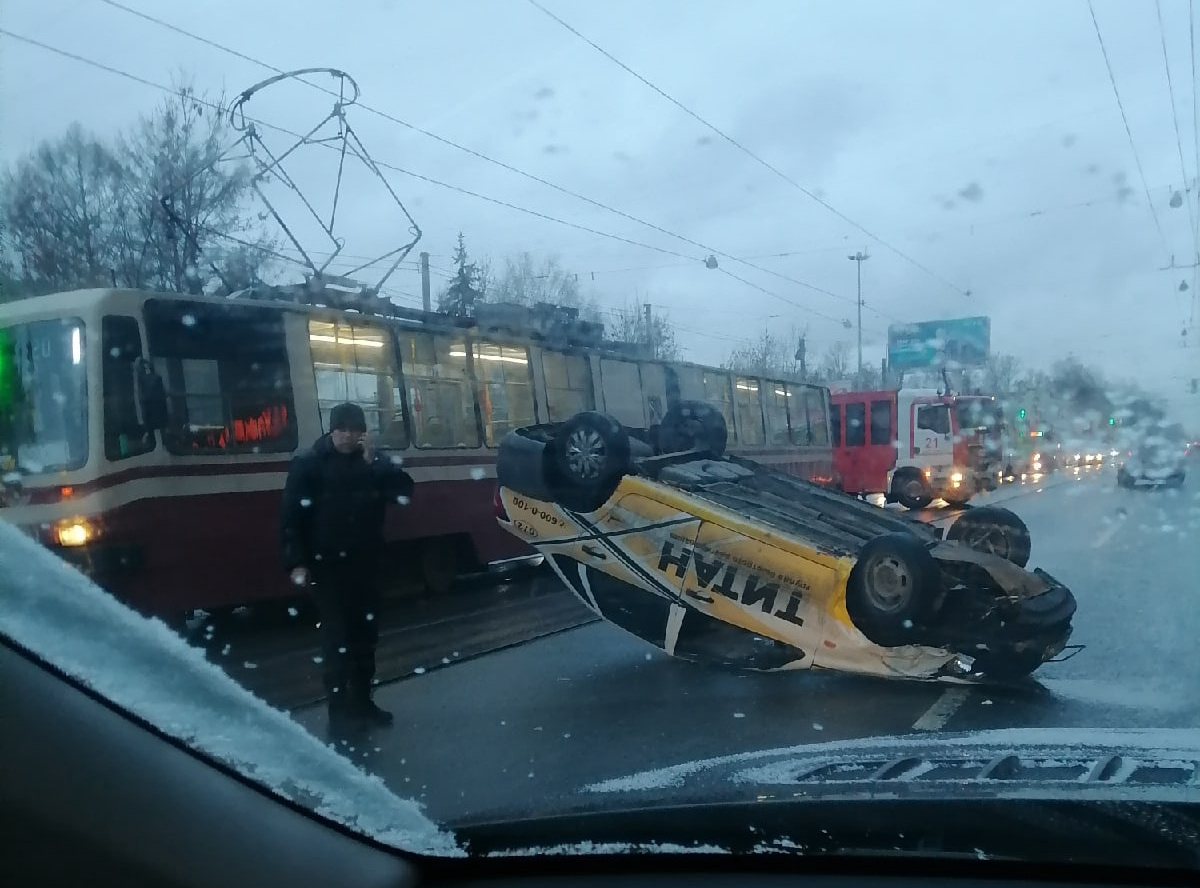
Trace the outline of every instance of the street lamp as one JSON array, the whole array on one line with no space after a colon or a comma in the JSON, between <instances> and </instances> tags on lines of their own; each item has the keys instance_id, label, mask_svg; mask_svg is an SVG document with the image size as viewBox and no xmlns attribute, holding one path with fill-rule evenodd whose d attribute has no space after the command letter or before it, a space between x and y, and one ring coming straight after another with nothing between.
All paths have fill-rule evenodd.
<instances>
[{"instance_id":1,"label":"street lamp","mask_svg":"<svg viewBox=\"0 0 1200 888\"><path fill-rule=\"evenodd\" d=\"M861 274L862 262L870 258L864 251L859 251L852 255L848 256L848 259L857 263L857 319L858 333L857 338L858 342L857 353L857 377L860 385L862 380L863 366L862 341L862 308L863 302L862 297Z\"/></svg>"}]
</instances>

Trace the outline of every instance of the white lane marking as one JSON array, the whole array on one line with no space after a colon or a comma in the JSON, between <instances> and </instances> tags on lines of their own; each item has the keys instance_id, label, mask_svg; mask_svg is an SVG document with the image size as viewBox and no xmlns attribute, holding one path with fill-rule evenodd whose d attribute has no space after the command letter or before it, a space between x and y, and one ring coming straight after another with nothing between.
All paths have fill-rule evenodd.
<instances>
[{"instance_id":1,"label":"white lane marking","mask_svg":"<svg viewBox=\"0 0 1200 888\"><path fill-rule=\"evenodd\" d=\"M681 626L686 611L686 607L676 604L672 604L670 610L665 632L664 649L668 654L673 655Z\"/></svg>"},{"instance_id":2,"label":"white lane marking","mask_svg":"<svg viewBox=\"0 0 1200 888\"><path fill-rule=\"evenodd\" d=\"M1091 546L1093 548L1099 548L1109 541L1119 530L1121 525L1118 522L1114 522L1099 533Z\"/></svg>"},{"instance_id":3,"label":"white lane marking","mask_svg":"<svg viewBox=\"0 0 1200 888\"><path fill-rule=\"evenodd\" d=\"M939 731L969 697L970 689L960 687L945 690L924 713L913 724L913 729L919 731Z\"/></svg>"}]
</instances>

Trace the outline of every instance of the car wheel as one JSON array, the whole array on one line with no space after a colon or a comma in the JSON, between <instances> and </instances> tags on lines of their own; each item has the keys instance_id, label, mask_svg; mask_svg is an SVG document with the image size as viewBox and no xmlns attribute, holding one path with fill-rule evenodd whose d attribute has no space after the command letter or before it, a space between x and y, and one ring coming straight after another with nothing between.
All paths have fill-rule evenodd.
<instances>
[{"instance_id":1,"label":"car wheel","mask_svg":"<svg viewBox=\"0 0 1200 888\"><path fill-rule=\"evenodd\" d=\"M918 510L927 507L932 501L932 494L924 477L919 471L911 470L897 474L893 480L893 493L896 500L907 509Z\"/></svg>"},{"instance_id":2,"label":"car wheel","mask_svg":"<svg viewBox=\"0 0 1200 888\"><path fill-rule=\"evenodd\" d=\"M1023 568L1027 565L1031 552L1031 538L1028 528L1016 514L1007 509L996 507L984 507L964 513L949 529L945 538L961 542L973 550L999 556Z\"/></svg>"},{"instance_id":3,"label":"car wheel","mask_svg":"<svg viewBox=\"0 0 1200 888\"><path fill-rule=\"evenodd\" d=\"M902 532L884 534L868 541L863 547L848 579L846 597L847 612L854 625L872 642L886 647L914 643L913 630L933 613L940 593L940 572L931 554L916 536Z\"/></svg>"},{"instance_id":4,"label":"car wheel","mask_svg":"<svg viewBox=\"0 0 1200 888\"><path fill-rule=\"evenodd\" d=\"M609 498L630 466L630 439L624 428L611 416L596 412L583 412L572 417L556 429L548 449L556 502L579 511L593 511Z\"/></svg>"},{"instance_id":5,"label":"car wheel","mask_svg":"<svg viewBox=\"0 0 1200 888\"><path fill-rule=\"evenodd\" d=\"M725 453L728 437L727 425L723 413L705 401L677 401L667 411L658 431L658 447L664 453L673 453L697 449L705 451L718 459Z\"/></svg>"}]
</instances>

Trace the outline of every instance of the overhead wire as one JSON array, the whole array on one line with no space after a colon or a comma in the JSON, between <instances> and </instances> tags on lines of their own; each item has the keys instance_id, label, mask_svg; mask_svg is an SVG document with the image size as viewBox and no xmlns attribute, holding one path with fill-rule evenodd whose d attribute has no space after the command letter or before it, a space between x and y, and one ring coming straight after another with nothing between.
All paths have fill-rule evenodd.
<instances>
[{"instance_id":1,"label":"overhead wire","mask_svg":"<svg viewBox=\"0 0 1200 888\"><path fill-rule=\"evenodd\" d=\"M808 282L756 264L574 191L542 177L468 147L375 107L358 101L357 106L370 113L488 163L563 194L712 254L746 266L817 293L854 304L854 299ZM99 1L213 48L278 74L287 73L269 63L114 0ZM296 79L314 89L336 97L337 92L302 78ZM896 320L876 309L871 310L878 314Z\"/></svg>"},{"instance_id":2,"label":"overhead wire","mask_svg":"<svg viewBox=\"0 0 1200 888\"><path fill-rule=\"evenodd\" d=\"M549 10L536 0L526 1L663 98L738 150L860 232L939 282L963 296L968 292L951 282L911 256L869 230L784 172L669 94Z\"/></svg>"},{"instance_id":3,"label":"overhead wire","mask_svg":"<svg viewBox=\"0 0 1200 888\"><path fill-rule=\"evenodd\" d=\"M1161 5L1161 0L1156 0L1155 4L1160 35L1163 60L1167 83L1181 174L1183 181L1183 186L1186 190L1188 178L1183 156L1182 141L1167 50ZM1186 201L1194 247L1198 239L1196 223L1196 215L1192 207L1192 202ZM1192 261L1200 261L1194 254ZM1195 89L1193 84L1193 94Z\"/></svg>"},{"instance_id":4,"label":"overhead wire","mask_svg":"<svg viewBox=\"0 0 1200 888\"><path fill-rule=\"evenodd\" d=\"M592 228L473 191L387 162L375 161L376 166L406 175L437 186L528 215L598 236L678 258L700 262L695 258L671 249L641 242L612 233ZM175 93L172 88L131 73L0 27L0 34L41 49L169 94ZM730 277L803 312L826 318L830 316L726 271ZM247 115L244 119L262 127L296 138L302 137L298 132ZM216 103L193 96L193 101L219 111L226 110ZM337 151L335 146L313 141L313 143ZM293 257L286 257L276 253L277 258L295 261ZM213 232L223 237L229 237L224 232Z\"/></svg>"},{"instance_id":5,"label":"overhead wire","mask_svg":"<svg viewBox=\"0 0 1200 888\"><path fill-rule=\"evenodd\" d=\"M1142 182L1146 198L1160 240L1167 257L1171 254L1156 208L1150 197L1148 185L1140 157L1132 133L1126 112L1122 101L1106 46L1096 16L1092 0L1088 0L1088 5L1098 42L1106 67L1111 85L1140 177Z\"/></svg>"}]
</instances>

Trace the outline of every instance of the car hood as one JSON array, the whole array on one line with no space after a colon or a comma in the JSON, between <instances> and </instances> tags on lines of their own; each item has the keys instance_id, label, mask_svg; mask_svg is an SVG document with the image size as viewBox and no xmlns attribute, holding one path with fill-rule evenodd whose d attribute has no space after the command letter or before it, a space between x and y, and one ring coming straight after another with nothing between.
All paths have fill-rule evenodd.
<instances>
[{"instance_id":1,"label":"car hood","mask_svg":"<svg viewBox=\"0 0 1200 888\"><path fill-rule=\"evenodd\" d=\"M1180 850L1187 866L1200 866L1200 732L1188 729L1138 730L1007 729L964 734L890 736L750 751L632 773L585 786L557 799L537 798L536 813L514 809L476 814L452 825L472 853L509 853L525 835L537 836L543 851L556 840L564 849L602 842L613 848L666 843L670 849L743 851L794 850L868 854L930 851L929 835L940 835L940 850L1028 858L1031 847L1049 847L1052 854L1071 852L1113 863L1148 839L1133 834L1170 823L1171 855ZM1092 832L1101 820L1123 843L1120 849ZM1048 831L1067 844L1045 845Z\"/></svg>"}]
</instances>

